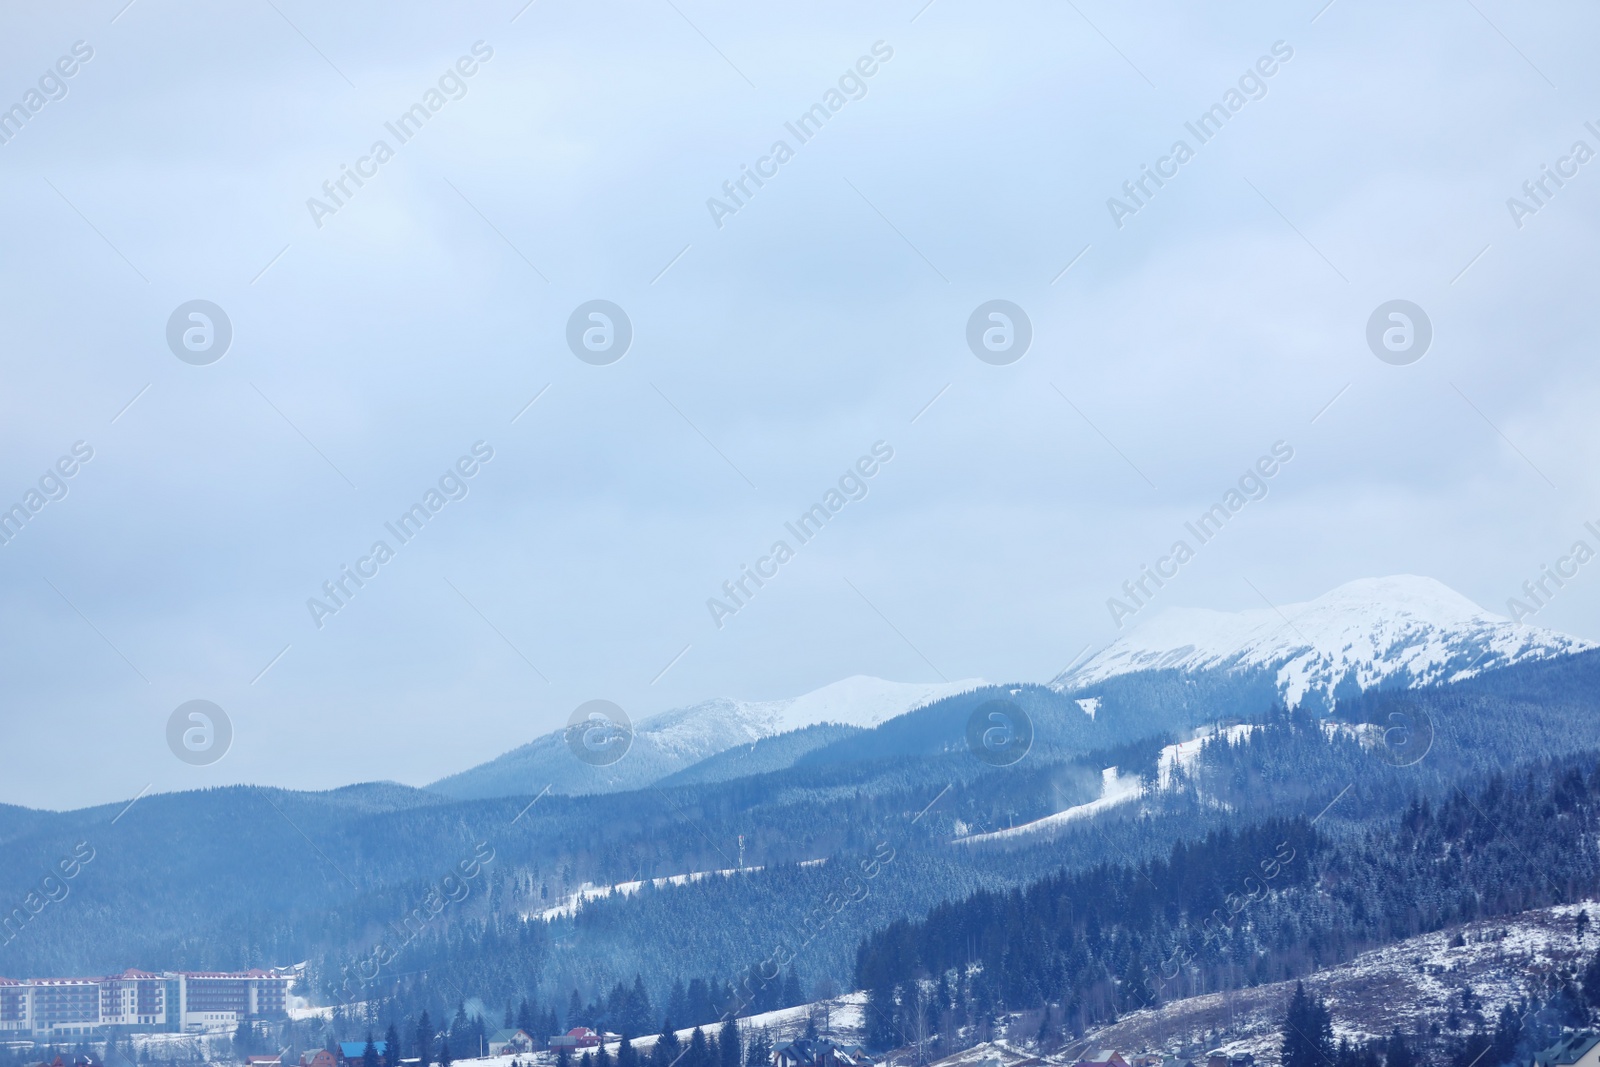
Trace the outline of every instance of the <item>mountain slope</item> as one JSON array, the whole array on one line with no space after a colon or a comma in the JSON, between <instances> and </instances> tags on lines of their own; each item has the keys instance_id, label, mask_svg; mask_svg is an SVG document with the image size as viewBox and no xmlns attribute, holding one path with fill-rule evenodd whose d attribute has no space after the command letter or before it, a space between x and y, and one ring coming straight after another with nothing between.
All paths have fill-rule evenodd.
<instances>
[{"instance_id":1,"label":"mountain slope","mask_svg":"<svg viewBox=\"0 0 1600 1067\"><path fill-rule=\"evenodd\" d=\"M1498 1010L1537 989L1539 980L1585 963L1592 953L1574 934L1578 913L1600 914L1600 903L1588 900L1452 926L1366 952L1347 962L1303 977L1307 989L1329 1002L1335 1035L1359 1042L1383 1037L1397 1029L1409 1035L1429 1034L1436 1026L1455 1039L1480 1023L1492 1030ZM1285 981L1179 999L1158 1008L1130 1012L1116 1022L1085 1036L1091 1047L1160 1048L1172 1042L1175 1035L1209 1035L1212 1041L1189 1052L1196 1057L1217 1044L1230 1054L1251 1052L1260 1066L1280 1063L1284 1013L1295 982ZM1465 989L1478 1007L1474 1012L1457 1013Z\"/></svg>"},{"instance_id":2,"label":"mountain slope","mask_svg":"<svg viewBox=\"0 0 1600 1067\"><path fill-rule=\"evenodd\" d=\"M635 724L633 742L625 757L610 766L596 767L572 758L561 730L544 735L489 762L445 778L428 786L429 790L458 800L536 794L548 786L551 793L573 795L643 788L727 750L818 724L831 723L861 728L872 727L918 707L983 684L977 680L948 683L900 683L856 675L795 698L770 701L742 701L722 697L655 715Z\"/></svg>"},{"instance_id":3,"label":"mountain slope","mask_svg":"<svg viewBox=\"0 0 1600 1067\"><path fill-rule=\"evenodd\" d=\"M1193 675L1219 672L1242 681L1270 681L1280 699L1290 707L1330 708L1343 699L1372 689L1417 687L1461 680L1492 669L1596 648L1592 642L1511 621L1486 611L1433 578L1403 575L1350 581L1308 603L1230 613L1197 609L1167 609L1049 684L1059 691L1076 693L1112 679L1145 672L1180 671Z\"/></svg>"}]
</instances>

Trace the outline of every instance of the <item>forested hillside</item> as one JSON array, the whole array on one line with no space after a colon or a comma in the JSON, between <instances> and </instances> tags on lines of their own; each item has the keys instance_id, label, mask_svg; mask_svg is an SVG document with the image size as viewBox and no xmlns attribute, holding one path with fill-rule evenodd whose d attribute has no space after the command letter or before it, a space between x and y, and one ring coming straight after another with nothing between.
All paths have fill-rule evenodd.
<instances>
[{"instance_id":1,"label":"forested hillside","mask_svg":"<svg viewBox=\"0 0 1600 1067\"><path fill-rule=\"evenodd\" d=\"M1574 893L1592 874L1566 865L1560 849L1589 819L1590 770L1556 789L1548 761L1600 746L1600 657L1591 653L1499 671L1452 686L1369 696L1324 719L1279 708L1239 715L1221 685L1149 680L1160 701L1147 715L1102 704L1094 714L1047 687L999 687L942 701L871 730L821 727L720 754L699 771L631 793L452 801L421 790L378 784L313 795L240 786L61 814L9 809L0 813L0 890L25 894L35 872L85 840L96 850L64 901L50 905L0 950L0 974L97 973L127 968L220 968L307 963L300 992L317 1003L371 1003L380 1014L453 1013L466 1000L604 1021L617 986L643 989L657 1017L672 1003L674 985L703 990L690 1023L872 980L880 999L920 972L951 967L964 951L987 961L984 981L959 993L977 1006L1050 1001L1085 1024L1129 1007L1144 977L1158 977L1155 995L1284 977L1457 916L1559 900L1532 871ZM1034 748L1013 766L991 767L968 751L964 726L974 707L997 696L1027 710L1037 727ZM932 910L988 907L996 927L965 947L918 940L879 959L878 938L909 938ZM1143 779L1143 794L1089 817L978 844L963 840L991 830L1019 827L1099 798L1106 766ZM1197 924L1265 860L1282 868L1225 941L1206 941ZM1070 915L1058 942L1021 942L1007 903L1027 885L1041 916ZM1243 721L1252 727L1212 741L1178 761L1171 746L1200 724ZM1533 797L1566 817L1562 838L1544 832ZM1528 767L1491 788L1496 767ZM1469 818L1475 804L1497 814L1482 826Z\"/></svg>"},{"instance_id":2,"label":"forested hillside","mask_svg":"<svg viewBox=\"0 0 1600 1067\"><path fill-rule=\"evenodd\" d=\"M971 1018L1050 1005L1075 1031L1172 998L1290 978L1350 959L1364 949L1486 916L1508 915L1600 894L1600 764L1593 753L1540 763L1435 800L1419 799L1361 832L1326 835L1305 819L1270 819L1239 830L1215 830L1197 842L1175 845L1165 858L1057 874L1018 890L979 892L962 901L938 905L920 920L896 922L862 941L854 981L870 993L869 1025L878 1044L889 1045L950 1009ZM937 981L939 992L929 1003L921 982ZM982 965L978 978L967 978L971 964Z\"/></svg>"}]
</instances>

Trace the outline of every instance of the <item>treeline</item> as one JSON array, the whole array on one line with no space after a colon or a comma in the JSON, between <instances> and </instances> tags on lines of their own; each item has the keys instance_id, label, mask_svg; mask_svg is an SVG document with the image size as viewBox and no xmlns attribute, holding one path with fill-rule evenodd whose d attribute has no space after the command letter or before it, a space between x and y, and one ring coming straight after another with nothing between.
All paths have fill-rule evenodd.
<instances>
[{"instance_id":1,"label":"treeline","mask_svg":"<svg viewBox=\"0 0 1600 1067\"><path fill-rule=\"evenodd\" d=\"M1175 845L1163 859L1058 874L1017 890L981 893L931 909L922 920L896 922L863 940L857 951L855 983L869 991L868 1029L878 1047L899 1046L911 1035L937 1033L948 1016L980 1021L993 1012L1044 1008L1072 1032L1178 997L1288 979L1349 959L1360 951L1461 922L1572 901L1600 891L1600 852L1595 848L1600 815L1600 769L1593 754L1542 763L1514 776L1494 775L1471 790L1457 789L1441 800L1415 799L1394 819L1334 838L1320 833L1306 818L1272 819L1236 832L1214 831L1197 843Z\"/></svg>"}]
</instances>

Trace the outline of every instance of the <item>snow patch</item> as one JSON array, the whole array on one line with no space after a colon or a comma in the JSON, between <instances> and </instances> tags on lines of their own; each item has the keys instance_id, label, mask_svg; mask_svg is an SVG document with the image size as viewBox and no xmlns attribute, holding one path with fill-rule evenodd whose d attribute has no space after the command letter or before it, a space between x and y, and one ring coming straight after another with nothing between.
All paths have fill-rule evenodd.
<instances>
[{"instance_id":1,"label":"snow patch","mask_svg":"<svg viewBox=\"0 0 1600 1067\"><path fill-rule=\"evenodd\" d=\"M1190 740L1163 747L1158 760L1158 789L1165 790L1172 788L1174 768L1181 768L1186 772L1190 771L1198 760L1205 742L1213 739L1218 733L1215 729L1207 728ZM1254 724L1237 724L1224 729L1221 734L1229 745L1237 743L1259 727Z\"/></svg>"},{"instance_id":2,"label":"snow patch","mask_svg":"<svg viewBox=\"0 0 1600 1067\"><path fill-rule=\"evenodd\" d=\"M1102 794L1097 799L1033 821L1005 829L958 838L958 843L972 843L1021 837L1050 831L1068 823L1093 816L1117 806L1137 799L1143 792L1143 779L1137 775L1122 775L1117 767L1108 767L1102 771Z\"/></svg>"}]
</instances>

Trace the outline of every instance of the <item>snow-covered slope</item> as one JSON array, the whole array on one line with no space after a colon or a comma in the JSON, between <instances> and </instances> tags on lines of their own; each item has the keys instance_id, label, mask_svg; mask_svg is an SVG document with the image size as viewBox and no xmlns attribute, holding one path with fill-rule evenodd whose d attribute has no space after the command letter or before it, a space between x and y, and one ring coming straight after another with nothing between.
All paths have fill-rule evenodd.
<instances>
[{"instance_id":1,"label":"snow-covered slope","mask_svg":"<svg viewBox=\"0 0 1600 1067\"><path fill-rule=\"evenodd\" d=\"M1399 1030L1411 1036L1447 1025L1468 988L1490 1030L1501 1007L1540 989L1555 974L1569 974L1592 957L1593 942L1581 943L1574 933L1577 913L1600 914L1600 902L1590 900L1469 923L1404 940L1360 954L1347 963L1304 975L1306 989L1328 1001L1335 1035L1361 1042ZM1215 1046L1230 1054L1251 1053L1259 1067L1276 1067L1280 1063L1284 1012L1295 982L1285 981L1175 1000L1159 1008L1129 1012L1114 1023L1085 1035L1083 1045L1131 1050L1168 1048L1184 1039L1207 1038L1207 1043L1186 1050L1187 1055L1200 1056ZM1458 1035L1478 1026L1478 1017L1462 1015ZM1054 1062L1071 1063L1072 1057L1060 1056Z\"/></svg>"},{"instance_id":2,"label":"snow-covered slope","mask_svg":"<svg viewBox=\"0 0 1600 1067\"><path fill-rule=\"evenodd\" d=\"M1179 607L1162 611L1080 665L1054 678L1052 688L1075 693L1113 677L1154 670L1217 671L1240 675L1271 673L1282 699L1292 708L1307 701L1329 707L1342 697L1372 688L1418 686L1459 680L1490 669L1582 651L1596 646L1579 638L1510 621L1488 612L1433 578L1405 575L1352 581L1306 603L1232 613Z\"/></svg>"},{"instance_id":3,"label":"snow-covered slope","mask_svg":"<svg viewBox=\"0 0 1600 1067\"><path fill-rule=\"evenodd\" d=\"M1100 795L1095 799L1029 822L1002 829L960 836L954 839L957 844L1003 841L1051 835L1068 824L1099 815L1111 809L1139 800L1154 791L1158 792L1173 789L1176 770L1190 772L1197 762L1204 745L1213 740L1231 745L1238 744L1258 727L1247 723L1233 725L1220 729L1215 726L1201 727L1192 739L1163 746L1158 757L1156 779L1153 783L1136 774L1127 774L1117 767L1103 768Z\"/></svg>"},{"instance_id":4,"label":"snow-covered slope","mask_svg":"<svg viewBox=\"0 0 1600 1067\"><path fill-rule=\"evenodd\" d=\"M433 783L427 789L457 799L536 794L548 786L554 794L602 793L643 787L726 750L822 722L868 728L936 700L981 686L981 680L940 683L902 683L855 675L798 697L771 701L749 701L721 698L663 712L635 723L633 743L626 755L613 765L598 768L577 760L566 746L562 731L553 731L491 761Z\"/></svg>"}]
</instances>

